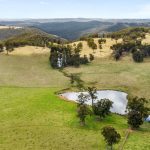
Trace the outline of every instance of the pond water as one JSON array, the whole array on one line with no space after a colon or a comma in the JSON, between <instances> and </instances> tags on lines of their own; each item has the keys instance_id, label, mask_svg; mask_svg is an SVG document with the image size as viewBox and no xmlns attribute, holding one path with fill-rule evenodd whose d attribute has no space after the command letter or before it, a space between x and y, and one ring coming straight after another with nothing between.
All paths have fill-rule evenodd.
<instances>
[{"instance_id":1,"label":"pond water","mask_svg":"<svg viewBox=\"0 0 150 150\"><path fill-rule=\"evenodd\" d=\"M111 108L111 112L123 115L126 114L125 110L126 112L127 101L128 103L127 96L128 94L123 92L110 90L104 90L102 91L97 91L97 100L95 100L95 102L98 100L105 99L105 98L111 100L113 103L113 107ZM67 92L68 93L64 93L60 95L62 97L71 101L73 101L77 102L78 97L81 93L82 92ZM89 105L91 105L91 101L90 98L88 102L85 102ZM87 94L88 94L87 92L83 92L82 93Z\"/></svg>"},{"instance_id":2,"label":"pond water","mask_svg":"<svg viewBox=\"0 0 150 150\"><path fill-rule=\"evenodd\" d=\"M146 121L149 122L150 122L150 114L147 119L146 117Z\"/></svg>"}]
</instances>

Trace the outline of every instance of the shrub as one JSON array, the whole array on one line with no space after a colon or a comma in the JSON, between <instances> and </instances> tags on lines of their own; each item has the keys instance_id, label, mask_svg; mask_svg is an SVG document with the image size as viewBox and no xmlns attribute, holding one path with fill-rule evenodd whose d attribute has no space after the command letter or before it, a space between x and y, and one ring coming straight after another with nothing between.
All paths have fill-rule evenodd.
<instances>
[{"instance_id":1,"label":"shrub","mask_svg":"<svg viewBox=\"0 0 150 150\"><path fill-rule=\"evenodd\" d=\"M137 111L133 110L129 112L128 115L128 123L131 127L133 129L139 128L141 124L142 125L143 124L143 120L142 115Z\"/></svg>"},{"instance_id":2,"label":"shrub","mask_svg":"<svg viewBox=\"0 0 150 150\"><path fill-rule=\"evenodd\" d=\"M110 109L112 106L113 102L108 99L103 99L97 102L97 103L93 105L93 110L95 115L99 116L100 118L101 119L107 117L105 116L110 114Z\"/></svg>"},{"instance_id":3,"label":"shrub","mask_svg":"<svg viewBox=\"0 0 150 150\"><path fill-rule=\"evenodd\" d=\"M98 40L98 42L100 45L104 43L106 43L106 39L102 39L102 38Z\"/></svg>"},{"instance_id":4,"label":"shrub","mask_svg":"<svg viewBox=\"0 0 150 150\"><path fill-rule=\"evenodd\" d=\"M102 45L100 43L99 48L100 49L102 49Z\"/></svg>"},{"instance_id":5,"label":"shrub","mask_svg":"<svg viewBox=\"0 0 150 150\"><path fill-rule=\"evenodd\" d=\"M106 142L108 145L109 146L111 147L111 150L113 149L113 144L115 144L119 143L120 139L121 139L121 135L118 133L117 132L113 127L111 127L107 126L109 127L105 127L101 130L103 131L101 132L104 137Z\"/></svg>"},{"instance_id":6,"label":"shrub","mask_svg":"<svg viewBox=\"0 0 150 150\"><path fill-rule=\"evenodd\" d=\"M77 117L81 118L80 119L80 123L83 127L85 124L85 119L88 114L90 114L90 111L88 107L88 106L84 103L88 101L89 97L88 95L81 93L78 97L77 112Z\"/></svg>"},{"instance_id":7,"label":"shrub","mask_svg":"<svg viewBox=\"0 0 150 150\"><path fill-rule=\"evenodd\" d=\"M140 51L136 51L132 54L134 55L132 56L134 61L136 62L140 62L139 63L144 61L144 57L142 52Z\"/></svg>"},{"instance_id":8,"label":"shrub","mask_svg":"<svg viewBox=\"0 0 150 150\"><path fill-rule=\"evenodd\" d=\"M89 58L91 62L92 61L94 60L94 55L93 54L89 54Z\"/></svg>"},{"instance_id":9,"label":"shrub","mask_svg":"<svg viewBox=\"0 0 150 150\"><path fill-rule=\"evenodd\" d=\"M119 51L116 51L114 55L115 60L118 61L120 59L121 55L120 55Z\"/></svg>"},{"instance_id":10,"label":"shrub","mask_svg":"<svg viewBox=\"0 0 150 150\"><path fill-rule=\"evenodd\" d=\"M148 112L150 109L150 108L149 108L145 105L149 102L144 98L141 98L135 97L129 100L127 105L128 115L128 123L131 127L131 128L135 129L133 128L139 128L143 123L144 118L148 117Z\"/></svg>"},{"instance_id":11,"label":"shrub","mask_svg":"<svg viewBox=\"0 0 150 150\"><path fill-rule=\"evenodd\" d=\"M97 49L97 46L95 42L94 43L94 39L90 38L87 39L88 46L94 50Z\"/></svg>"}]
</instances>

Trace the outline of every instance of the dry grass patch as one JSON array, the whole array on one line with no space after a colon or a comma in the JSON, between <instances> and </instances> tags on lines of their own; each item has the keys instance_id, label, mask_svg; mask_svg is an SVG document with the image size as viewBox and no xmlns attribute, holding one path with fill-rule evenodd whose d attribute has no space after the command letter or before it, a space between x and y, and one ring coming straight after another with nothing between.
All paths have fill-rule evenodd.
<instances>
[{"instance_id":1,"label":"dry grass patch","mask_svg":"<svg viewBox=\"0 0 150 150\"><path fill-rule=\"evenodd\" d=\"M97 59L90 64L88 65L82 66L79 68L65 68L66 72L71 73L79 73L81 78L85 83L85 84L90 85L97 86L98 89L109 89L122 90L126 92L135 96L137 96L149 98L150 96L149 90L150 88L150 77L149 79L150 70L148 69L150 64L150 59L145 59L145 62L138 64L140 63L135 63L133 62L131 56L127 56L122 58L122 60L117 62L113 60L109 59Z\"/></svg>"},{"instance_id":2,"label":"dry grass patch","mask_svg":"<svg viewBox=\"0 0 150 150\"><path fill-rule=\"evenodd\" d=\"M19 56L23 55L28 56L36 54L49 54L50 53L50 49L46 47L45 48L43 47L29 46L25 46L23 47L15 48L14 51L11 52L10 55L21 55ZM5 51L4 53L6 53Z\"/></svg>"},{"instance_id":3,"label":"dry grass patch","mask_svg":"<svg viewBox=\"0 0 150 150\"><path fill-rule=\"evenodd\" d=\"M146 38L144 39L143 39L142 43L145 44L150 44L150 34L146 34Z\"/></svg>"},{"instance_id":4,"label":"dry grass patch","mask_svg":"<svg viewBox=\"0 0 150 150\"><path fill-rule=\"evenodd\" d=\"M78 41L71 44L73 46L75 43L76 45L81 42L83 44L83 48L81 52L81 56L87 55L88 56L90 55L88 54L93 54L94 56L99 58L103 58L111 56L111 55L113 51L109 48L113 45L116 44L116 40L112 40L111 38L106 38L106 44L102 44L102 49L99 48L99 44L98 42L99 38L95 38L94 41L97 45L98 48L97 49L93 51L93 49L89 47L86 41ZM122 41L120 38L118 41L118 43Z\"/></svg>"}]
</instances>

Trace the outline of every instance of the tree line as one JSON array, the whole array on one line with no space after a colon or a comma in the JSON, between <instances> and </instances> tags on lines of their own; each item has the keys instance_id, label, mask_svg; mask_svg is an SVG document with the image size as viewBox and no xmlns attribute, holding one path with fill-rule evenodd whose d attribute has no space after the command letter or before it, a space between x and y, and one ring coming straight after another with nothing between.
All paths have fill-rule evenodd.
<instances>
[{"instance_id":1,"label":"tree line","mask_svg":"<svg viewBox=\"0 0 150 150\"><path fill-rule=\"evenodd\" d=\"M94 60L94 57L91 53L88 60L87 54L86 56L85 54L82 58L80 54L80 53L82 49L83 46L82 43L78 43L80 44L74 45L74 47L73 47L69 45L66 46L62 45L52 45L51 48L50 56L49 60L52 67L57 69L58 68L63 68L69 66L73 66L78 67L82 64L88 64L89 62Z\"/></svg>"},{"instance_id":2,"label":"tree line","mask_svg":"<svg viewBox=\"0 0 150 150\"><path fill-rule=\"evenodd\" d=\"M127 53L132 53L132 57L135 62L143 62L145 58L150 56L150 45L142 44L142 40L146 37L146 33L149 33L150 29L149 28L139 27L137 28L132 28L126 29L116 32L108 34L107 36L111 38L116 40L116 44L115 44L112 46L111 47L112 50L114 50L114 57L117 61L118 60L124 55ZM124 41L121 43L117 43L118 39L122 39Z\"/></svg>"},{"instance_id":3,"label":"tree line","mask_svg":"<svg viewBox=\"0 0 150 150\"><path fill-rule=\"evenodd\" d=\"M143 62L144 60L144 58L150 57L150 45L142 45L142 44L141 40L136 40L134 41L130 41L116 44L112 46L111 47L112 50L114 50L114 58L117 60L119 60L121 57L122 56L127 53L132 53L132 57L135 62Z\"/></svg>"}]
</instances>

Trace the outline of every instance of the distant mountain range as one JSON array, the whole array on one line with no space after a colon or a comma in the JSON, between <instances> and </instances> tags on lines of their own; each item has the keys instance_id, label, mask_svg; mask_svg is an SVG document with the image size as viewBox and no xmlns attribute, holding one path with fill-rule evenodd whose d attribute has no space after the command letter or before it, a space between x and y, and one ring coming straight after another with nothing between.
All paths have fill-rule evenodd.
<instances>
[{"instance_id":1,"label":"distant mountain range","mask_svg":"<svg viewBox=\"0 0 150 150\"><path fill-rule=\"evenodd\" d=\"M81 36L88 34L95 33L101 33L118 31L119 30L130 27L140 27L138 26L150 27L150 19L101 19L93 18L95 19L85 18L77 18L75 19L69 18L67 19L36 19L8 20L0 20L0 24L3 25L11 25L25 27L34 27L39 29L42 30L47 33L56 35L69 40L73 40L77 39Z\"/></svg>"}]
</instances>

